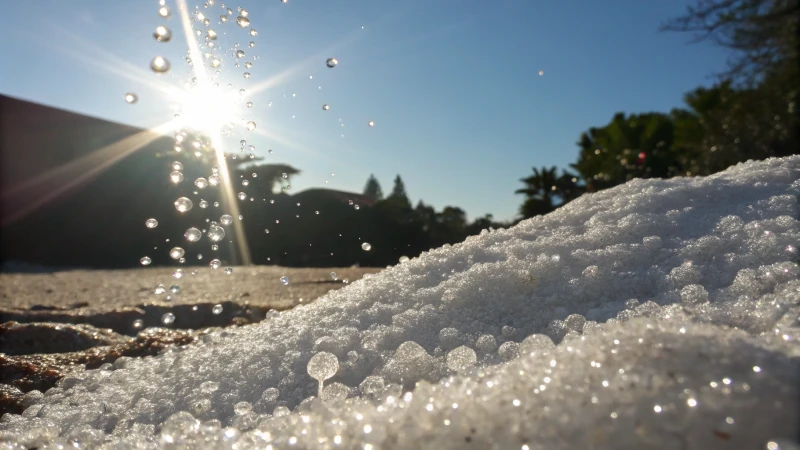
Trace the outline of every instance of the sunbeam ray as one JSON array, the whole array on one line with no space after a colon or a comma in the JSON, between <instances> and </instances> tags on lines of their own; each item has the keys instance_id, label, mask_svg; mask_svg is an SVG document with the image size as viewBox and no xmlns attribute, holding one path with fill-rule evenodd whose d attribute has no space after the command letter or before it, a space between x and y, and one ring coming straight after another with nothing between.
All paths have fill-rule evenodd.
<instances>
[{"instance_id":1,"label":"sunbeam ray","mask_svg":"<svg viewBox=\"0 0 800 450\"><path fill-rule=\"evenodd\" d=\"M162 136L169 128L168 123L152 129L144 130L94 151L84 156L59 167L48 171L24 183L4 191L2 197L2 225L5 226L19 220L89 179L101 173L124 158Z\"/></svg>"}]
</instances>

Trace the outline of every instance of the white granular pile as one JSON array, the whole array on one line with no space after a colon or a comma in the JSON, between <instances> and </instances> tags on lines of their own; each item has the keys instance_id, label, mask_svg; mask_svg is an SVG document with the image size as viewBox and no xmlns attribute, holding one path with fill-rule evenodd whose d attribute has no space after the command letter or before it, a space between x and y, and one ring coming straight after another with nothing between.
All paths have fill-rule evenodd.
<instances>
[{"instance_id":1,"label":"white granular pile","mask_svg":"<svg viewBox=\"0 0 800 450\"><path fill-rule=\"evenodd\" d=\"M634 181L609 190L584 196L553 213L526 221L508 230L486 232L463 243L431 251L288 312L271 314L264 322L208 336L204 342L143 359L121 358L114 365L64 379L55 389L29 394L23 415L5 415L0 423L0 440L19 447L144 448L279 448L442 449L795 448L800 422L800 281L798 275L800 156L741 164L713 177Z\"/></svg>"}]
</instances>

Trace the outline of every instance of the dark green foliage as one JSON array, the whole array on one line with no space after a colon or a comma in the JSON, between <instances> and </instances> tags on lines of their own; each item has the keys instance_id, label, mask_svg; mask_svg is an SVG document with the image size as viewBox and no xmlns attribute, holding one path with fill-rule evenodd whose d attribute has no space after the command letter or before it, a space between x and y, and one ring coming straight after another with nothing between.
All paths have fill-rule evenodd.
<instances>
[{"instance_id":1,"label":"dark green foliage","mask_svg":"<svg viewBox=\"0 0 800 450\"><path fill-rule=\"evenodd\" d=\"M374 175L370 175L370 177L367 182L365 186L363 194L371 199L376 202L383 199L383 192L380 185L378 181Z\"/></svg>"}]
</instances>

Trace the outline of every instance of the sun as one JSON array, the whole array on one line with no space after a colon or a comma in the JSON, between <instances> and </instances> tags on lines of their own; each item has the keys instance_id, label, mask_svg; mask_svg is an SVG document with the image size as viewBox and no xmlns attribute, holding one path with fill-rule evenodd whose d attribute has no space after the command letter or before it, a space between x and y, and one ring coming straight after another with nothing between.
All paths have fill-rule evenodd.
<instances>
[{"instance_id":1,"label":"sun","mask_svg":"<svg viewBox=\"0 0 800 450\"><path fill-rule=\"evenodd\" d=\"M193 129L207 134L211 136L218 135L223 128L241 122L239 112L244 96L235 91L228 93L215 86L207 85L198 85L189 90L176 93L175 100L178 106L176 121L179 126Z\"/></svg>"}]
</instances>

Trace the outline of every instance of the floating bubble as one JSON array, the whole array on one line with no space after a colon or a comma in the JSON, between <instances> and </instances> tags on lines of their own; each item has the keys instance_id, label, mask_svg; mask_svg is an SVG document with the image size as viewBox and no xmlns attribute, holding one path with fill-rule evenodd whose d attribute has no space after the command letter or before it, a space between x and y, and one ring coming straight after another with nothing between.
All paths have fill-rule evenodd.
<instances>
[{"instance_id":1,"label":"floating bubble","mask_svg":"<svg viewBox=\"0 0 800 450\"><path fill-rule=\"evenodd\" d=\"M145 256L140 259L140 263L144 266L150 265L152 262L151 258L147 256Z\"/></svg>"},{"instance_id":2,"label":"floating bubble","mask_svg":"<svg viewBox=\"0 0 800 450\"><path fill-rule=\"evenodd\" d=\"M224 225L229 225L233 223L233 217L227 214L220 216L220 222Z\"/></svg>"},{"instance_id":3,"label":"floating bubble","mask_svg":"<svg viewBox=\"0 0 800 450\"><path fill-rule=\"evenodd\" d=\"M209 175L208 182L211 186L215 186L219 185L220 181L220 177L217 175L215 174L210 176Z\"/></svg>"},{"instance_id":4,"label":"floating bubble","mask_svg":"<svg viewBox=\"0 0 800 450\"><path fill-rule=\"evenodd\" d=\"M182 171L183 169L183 165L182 163L178 161L174 161L171 165L172 170L175 171Z\"/></svg>"},{"instance_id":5,"label":"floating bubble","mask_svg":"<svg viewBox=\"0 0 800 450\"><path fill-rule=\"evenodd\" d=\"M170 325L174 323L175 319L175 315L172 313L167 313L162 316L162 323L165 325Z\"/></svg>"},{"instance_id":6,"label":"floating bubble","mask_svg":"<svg viewBox=\"0 0 800 450\"><path fill-rule=\"evenodd\" d=\"M239 27L244 28L248 27L250 24L250 20L246 17L242 16L238 16L240 17L237 17L236 22Z\"/></svg>"},{"instance_id":7,"label":"floating bubble","mask_svg":"<svg viewBox=\"0 0 800 450\"><path fill-rule=\"evenodd\" d=\"M186 197L179 197L174 203L175 208L182 213L186 212L192 209L193 205L192 201Z\"/></svg>"},{"instance_id":8,"label":"floating bubble","mask_svg":"<svg viewBox=\"0 0 800 450\"><path fill-rule=\"evenodd\" d=\"M176 269L173 273L173 277L177 279L179 279L183 278L184 274L184 273L183 269Z\"/></svg>"},{"instance_id":9,"label":"floating bubble","mask_svg":"<svg viewBox=\"0 0 800 450\"><path fill-rule=\"evenodd\" d=\"M225 231L222 227L212 223L209 227L207 234L209 239L213 242L217 242L222 240L225 236Z\"/></svg>"},{"instance_id":10,"label":"floating bubble","mask_svg":"<svg viewBox=\"0 0 800 450\"><path fill-rule=\"evenodd\" d=\"M145 222L146 227L152 229L157 227L158 226L158 222L156 219L152 218L148 219Z\"/></svg>"},{"instance_id":11,"label":"floating bubble","mask_svg":"<svg viewBox=\"0 0 800 450\"><path fill-rule=\"evenodd\" d=\"M243 179L241 184L244 186L248 186L249 185L249 181L245 179L244 181Z\"/></svg>"},{"instance_id":12,"label":"floating bubble","mask_svg":"<svg viewBox=\"0 0 800 450\"><path fill-rule=\"evenodd\" d=\"M165 73L169 71L171 66L169 62L165 58L158 56L151 61L150 66L153 71L157 73Z\"/></svg>"},{"instance_id":13,"label":"floating bubble","mask_svg":"<svg viewBox=\"0 0 800 450\"><path fill-rule=\"evenodd\" d=\"M154 294L159 295L160 295L166 292L166 289L163 284L158 284L154 290Z\"/></svg>"},{"instance_id":14,"label":"floating bubble","mask_svg":"<svg viewBox=\"0 0 800 450\"><path fill-rule=\"evenodd\" d=\"M245 200L247 196L246 193L242 192L241 192L237 194L237 197L241 200Z\"/></svg>"},{"instance_id":15,"label":"floating bubble","mask_svg":"<svg viewBox=\"0 0 800 450\"><path fill-rule=\"evenodd\" d=\"M253 121L248 121L246 125L247 129L250 131L251 131L255 130L256 126L256 123Z\"/></svg>"},{"instance_id":16,"label":"floating bubble","mask_svg":"<svg viewBox=\"0 0 800 450\"><path fill-rule=\"evenodd\" d=\"M338 64L338 60L335 58L328 58L326 61L326 65L328 68L332 68L334 67Z\"/></svg>"},{"instance_id":17,"label":"floating bubble","mask_svg":"<svg viewBox=\"0 0 800 450\"><path fill-rule=\"evenodd\" d=\"M163 6L158 10L159 17L160 16L164 18L169 18L171 15L170 11L167 7Z\"/></svg>"},{"instance_id":18,"label":"floating bubble","mask_svg":"<svg viewBox=\"0 0 800 450\"><path fill-rule=\"evenodd\" d=\"M169 289L171 293L175 294L179 294L180 292L180 287L177 285L172 285Z\"/></svg>"},{"instance_id":19,"label":"floating bubble","mask_svg":"<svg viewBox=\"0 0 800 450\"><path fill-rule=\"evenodd\" d=\"M221 261L218 259L214 259L210 261L209 266L213 269L218 269L221 265Z\"/></svg>"},{"instance_id":20,"label":"floating bubble","mask_svg":"<svg viewBox=\"0 0 800 450\"><path fill-rule=\"evenodd\" d=\"M289 278L287 276L284 276L280 277L280 282L284 285L288 285L289 283Z\"/></svg>"},{"instance_id":21,"label":"floating bubble","mask_svg":"<svg viewBox=\"0 0 800 450\"><path fill-rule=\"evenodd\" d=\"M323 110L328 111L330 108L331 107L327 104L324 104L322 107Z\"/></svg>"},{"instance_id":22,"label":"floating bubble","mask_svg":"<svg viewBox=\"0 0 800 450\"><path fill-rule=\"evenodd\" d=\"M215 304L212 308L212 313L216 315L220 314L223 310L223 306L220 304Z\"/></svg>"},{"instance_id":23,"label":"floating bubble","mask_svg":"<svg viewBox=\"0 0 800 450\"><path fill-rule=\"evenodd\" d=\"M168 28L164 26L158 26L155 30L153 35L155 39L159 42L168 42L171 40L172 34Z\"/></svg>"},{"instance_id":24,"label":"floating bubble","mask_svg":"<svg viewBox=\"0 0 800 450\"><path fill-rule=\"evenodd\" d=\"M176 184L182 182L184 178L182 172L178 171L172 171L170 174L170 180L174 183Z\"/></svg>"},{"instance_id":25,"label":"floating bubble","mask_svg":"<svg viewBox=\"0 0 800 450\"><path fill-rule=\"evenodd\" d=\"M233 268L231 267L227 267L224 271L224 272L226 275L230 275L233 271Z\"/></svg>"},{"instance_id":26,"label":"floating bubble","mask_svg":"<svg viewBox=\"0 0 800 450\"><path fill-rule=\"evenodd\" d=\"M179 259L183 257L185 253L184 249L180 247L175 247L170 250L169 254L172 259Z\"/></svg>"},{"instance_id":27,"label":"floating bubble","mask_svg":"<svg viewBox=\"0 0 800 450\"><path fill-rule=\"evenodd\" d=\"M371 249L371 245L369 243L365 242L363 244L362 242L361 248L365 251L369 251Z\"/></svg>"},{"instance_id":28,"label":"floating bubble","mask_svg":"<svg viewBox=\"0 0 800 450\"><path fill-rule=\"evenodd\" d=\"M208 207L208 202L202 199L201 199L199 203L199 207L204 209Z\"/></svg>"},{"instance_id":29,"label":"floating bubble","mask_svg":"<svg viewBox=\"0 0 800 450\"><path fill-rule=\"evenodd\" d=\"M338 279L338 274L335 272L331 272L331 278L335 281L339 280Z\"/></svg>"},{"instance_id":30,"label":"floating bubble","mask_svg":"<svg viewBox=\"0 0 800 450\"><path fill-rule=\"evenodd\" d=\"M200 240L202 236L202 232L199 229L192 227L185 231L184 236L189 242L196 242Z\"/></svg>"},{"instance_id":31,"label":"floating bubble","mask_svg":"<svg viewBox=\"0 0 800 450\"><path fill-rule=\"evenodd\" d=\"M132 93L127 93L125 96L125 101L130 104L136 103L138 101L138 97L136 94Z\"/></svg>"}]
</instances>

